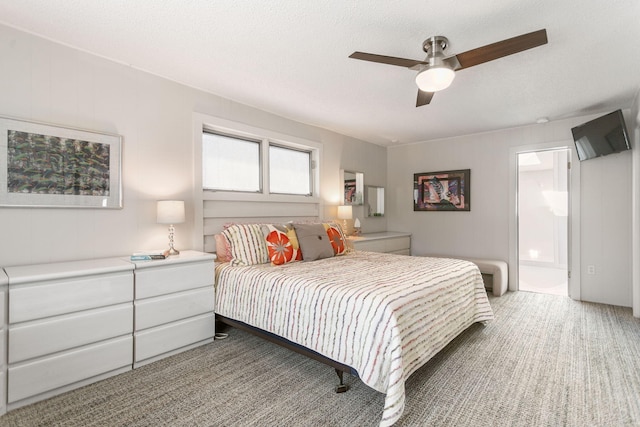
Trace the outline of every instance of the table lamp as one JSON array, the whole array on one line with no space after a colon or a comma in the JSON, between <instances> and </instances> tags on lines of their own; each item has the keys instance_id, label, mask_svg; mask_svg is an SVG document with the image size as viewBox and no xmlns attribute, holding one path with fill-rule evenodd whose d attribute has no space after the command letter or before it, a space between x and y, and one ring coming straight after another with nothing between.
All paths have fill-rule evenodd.
<instances>
[{"instance_id":1,"label":"table lamp","mask_svg":"<svg viewBox=\"0 0 640 427\"><path fill-rule=\"evenodd\" d=\"M185 223L185 214L184 201L176 200L163 200L157 202L157 223L162 224L169 224L169 255L178 255L179 251L174 248L174 235L175 231L174 224Z\"/></svg>"},{"instance_id":2,"label":"table lamp","mask_svg":"<svg viewBox=\"0 0 640 427\"><path fill-rule=\"evenodd\" d=\"M341 205L339 206L338 207L338 212L337 214L338 218L343 220L343 230L345 234L349 234L347 232L348 228L347 225L347 221L348 219L352 219L352 206L350 205Z\"/></svg>"}]
</instances>

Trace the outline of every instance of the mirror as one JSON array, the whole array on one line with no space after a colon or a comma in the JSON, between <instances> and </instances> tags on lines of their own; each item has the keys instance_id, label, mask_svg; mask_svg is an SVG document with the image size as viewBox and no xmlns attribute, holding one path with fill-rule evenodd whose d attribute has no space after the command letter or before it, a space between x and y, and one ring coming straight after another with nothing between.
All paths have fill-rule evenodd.
<instances>
[{"instance_id":1,"label":"mirror","mask_svg":"<svg viewBox=\"0 0 640 427\"><path fill-rule=\"evenodd\" d=\"M380 217L384 216L384 187L370 186L366 186L366 200L368 216L371 217Z\"/></svg>"},{"instance_id":2,"label":"mirror","mask_svg":"<svg viewBox=\"0 0 640 427\"><path fill-rule=\"evenodd\" d=\"M350 171L345 170L343 175L344 195L344 205L363 205L364 201L364 180L363 173Z\"/></svg>"}]
</instances>

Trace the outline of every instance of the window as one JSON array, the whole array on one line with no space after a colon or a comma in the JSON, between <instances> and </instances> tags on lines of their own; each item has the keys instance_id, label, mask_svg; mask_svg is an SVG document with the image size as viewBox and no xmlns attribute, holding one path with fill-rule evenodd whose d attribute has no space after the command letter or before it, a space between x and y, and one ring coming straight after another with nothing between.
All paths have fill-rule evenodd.
<instances>
[{"instance_id":1,"label":"window","mask_svg":"<svg viewBox=\"0 0 640 427\"><path fill-rule=\"evenodd\" d=\"M280 140L274 141L249 134L235 135L231 132L204 129L202 135L202 185L204 190L290 195L299 196L314 196L314 160L317 156L317 148L305 146L298 143L290 143Z\"/></svg>"},{"instance_id":2,"label":"window","mask_svg":"<svg viewBox=\"0 0 640 427\"><path fill-rule=\"evenodd\" d=\"M311 195L311 153L307 151L303 151L274 145L269 145L269 174L270 192L284 194Z\"/></svg>"},{"instance_id":3,"label":"window","mask_svg":"<svg viewBox=\"0 0 640 427\"><path fill-rule=\"evenodd\" d=\"M261 192L260 142L215 133L203 132L203 189L252 192Z\"/></svg>"}]
</instances>

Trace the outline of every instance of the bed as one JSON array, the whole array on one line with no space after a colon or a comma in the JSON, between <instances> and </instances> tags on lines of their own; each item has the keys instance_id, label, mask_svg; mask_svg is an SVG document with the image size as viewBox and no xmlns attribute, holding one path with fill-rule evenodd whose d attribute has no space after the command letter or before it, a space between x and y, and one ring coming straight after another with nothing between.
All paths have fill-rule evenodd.
<instances>
[{"instance_id":1,"label":"bed","mask_svg":"<svg viewBox=\"0 0 640 427\"><path fill-rule=\"evenodd\" d=\"M409 376L473 323L490 321L493 317L480 272L473 263L457 259L418 257L359 251L346 251L308 262L302 245L303 262L287 262L276 266L269 262L246 265L228 262L218 264L216 268L216 314L231 324L247 326L283 340L316 355L338 370L354 372L368 386L386 395L380 426L392 425L400 418L404 409L405 394L404 383Z\"/></svg>"}]
</instances>

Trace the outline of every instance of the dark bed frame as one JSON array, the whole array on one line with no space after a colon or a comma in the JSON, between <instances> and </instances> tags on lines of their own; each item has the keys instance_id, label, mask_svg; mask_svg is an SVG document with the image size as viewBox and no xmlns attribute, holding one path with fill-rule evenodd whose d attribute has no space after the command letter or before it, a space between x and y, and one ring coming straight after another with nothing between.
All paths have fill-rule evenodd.
<instances>
[{"instance_id":1,"label":"dark bed frame","mask_svg":"<svg viewBox=\"0 0 640 427\"><path fill-rule=\"evenodd\" d=\"M335 390L337 394L345 392L349 389L348 385L344 384L344 373L349 373L358 377L357 371L351 367L336 361L284 338L269 332L260 329L239 321L216 314L216 320L229 326L248 332L266 340L274 343L301 354L310 358L328 365L334 368L340 382Z\"/></svg>"}]
</instances>

